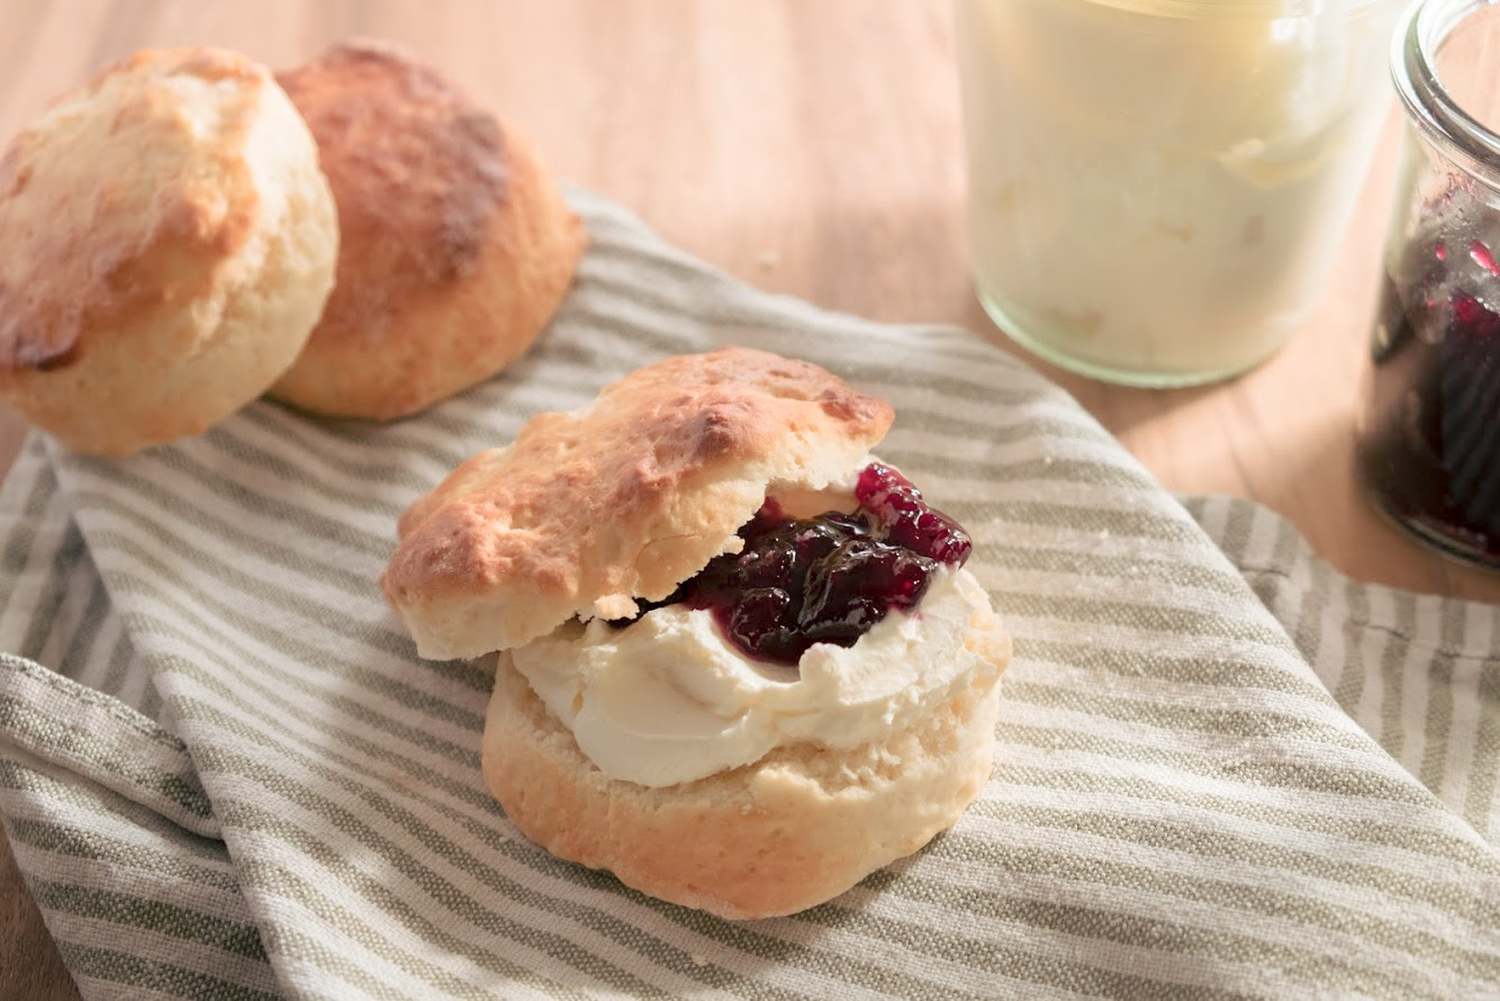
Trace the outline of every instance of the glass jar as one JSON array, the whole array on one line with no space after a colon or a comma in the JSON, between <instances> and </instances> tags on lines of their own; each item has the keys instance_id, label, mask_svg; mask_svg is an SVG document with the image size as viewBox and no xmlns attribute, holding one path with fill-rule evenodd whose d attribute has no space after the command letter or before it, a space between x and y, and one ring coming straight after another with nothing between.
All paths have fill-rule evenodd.
<instances>
[{"instance_id":1,"label":"glass jar","mask_svg":"<svg viewBox=\"0 0 1500 1001\"><path fill-rule=\"evenodd\" d=\"M1500 263L1500 138L1476 114L1495 122L1500 104L1500 8L1482 0L1428 0L1407 13L1392 49L1392 71L1407 117L1397 202L1385 249L1385 277L1372 340L1372 354L1356 438L1356 466L1369 495L1394 521L1452 556L1500 567Z\"/></svg>"},{"instance_id":2,"label":"glass jar","mask_svg":"<svg viewBox=\"0 0 1500 1001\"><path fill-rule=\"evenodd\" d=\"M1403 0L955 0L970 186L970 239L977 292L990 316L1013 339L1059 365L1104 380L1146 386L1190 385L1232 376L1268 358L1306 319L1324 290L1389 103L1385 69L1391 26Z\"/></svg>"}]
</instances>

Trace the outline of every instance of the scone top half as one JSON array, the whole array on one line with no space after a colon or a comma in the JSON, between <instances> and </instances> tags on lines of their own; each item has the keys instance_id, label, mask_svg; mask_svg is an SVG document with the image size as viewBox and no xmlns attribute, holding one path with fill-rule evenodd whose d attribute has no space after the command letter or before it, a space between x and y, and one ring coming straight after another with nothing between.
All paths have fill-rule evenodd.
<instances>
[{"instance_id":1,"label":"scone top half","mask_svg":"<svg viewBox=\"0 0 1500 1001\"><path fill-rule=\"evenodd\" d=\"M856 391L817 366L750 349L728 348L702 355L674 357L644 368L605 388L594 403L582 410L534 416L510 446L484 451L470 459L400 518L398 548L381 584L410 631L421 656L436 659L472 657L525 645L574 618L630 618L641 601L660 601L719 554L740 550L738 530L753 517L772 489L817 491L847 479L890 428L894 414L888 403Z\"/></svg>"}]
</instances>

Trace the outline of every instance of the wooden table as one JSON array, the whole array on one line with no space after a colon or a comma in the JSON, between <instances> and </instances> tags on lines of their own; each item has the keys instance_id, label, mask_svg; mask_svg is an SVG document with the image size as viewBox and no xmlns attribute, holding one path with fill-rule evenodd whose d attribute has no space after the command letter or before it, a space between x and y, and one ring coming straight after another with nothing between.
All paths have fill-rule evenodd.
<instances>
[{"instance_id":1,"label":"wooden table","mask_svg":"<svg viewBox=\"0 0 1500 1001\"><path fill-rule=\"evenodd\" d=\"M0 9L0 135L7 135L59 93L111 60L146 45L216 44L238 48L274 66L289 66L333 40L363 34L398 40L436 62L530 136L557 174L628 204L675 243L760 286L882 321L950 321L1010 345L991 326L971 296L963 231L964 175L950 10L946 0L695 3L660 0L557 0L497 3L295 2L276 0L211 5L192 0L79 0L57 5L18 1ZM1391 173L1395 115L1324 307L1292 345L1260 370L1227 385L1184 391L1137 391L1104 386L1044 366L1175 491L1226 492L1260 500L1289 516L1328 560L1355 576L1432 592L1500 600L1500 580L1456 567L1413 545L1371 514L1351 477L1350 438ZM75 997L0 837L0 998ZM0 414L0 471L9 466L23 430L14 415Z\"/></svg>"}]
</instances>

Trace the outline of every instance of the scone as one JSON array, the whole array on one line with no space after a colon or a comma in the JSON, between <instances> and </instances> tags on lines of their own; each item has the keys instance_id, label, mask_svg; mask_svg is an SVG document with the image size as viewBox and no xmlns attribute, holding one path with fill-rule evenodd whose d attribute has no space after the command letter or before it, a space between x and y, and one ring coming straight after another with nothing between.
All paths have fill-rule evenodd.
<instances>
[{"instance_id":1,"label":"scone","mask_svg":"<svg viewBox=\"0 0 1500 1001\"><path fill-rule=\"evenodd\" d=\"M1009 660L1010 642L966 562L970 537L896 470L869 455L894 420L887 403L855 391L821 368L758 351L733 348L658 362L610 385L582 411L536 415L511 445L475 455L405 513L383 587L426 658L470 657L500 650L483 743L483 769L490 789L522 832L561 858L612 871L626 884L660 898L737 919L783 915L826 901L954 823L991 774L999 676Z\"/></svg>"},{"instance_id":2,"label":"scone","mask_svg":"<svg viewBox=\"0 0 1500 1001\"><path fill-rule=\"evenodd\" d=\"M435 71L386 44L361 43L336 46L311 63L279 77L313 132L337 203L342 240L336 288L304 352L276 385L274 395L304 409L328 415L381 419L411 414L497 373L526 351L562 301L585 243L584 228L520 137L458 91Z\"/></svg>"},{"instance_id":3,"label":"scone","mask_svg":"<svg viewBox=\"0 0 1500 1001\"><path fill-rule=\"evenodd\" d=\"M316 323L333 282L339 235L333 200L307 127L266 68L238 54L211 48L139 52L66 97L17 135L0 159L0 395L75 451L119 455L201 431L264 392L295 358Z\"/></svg>"}]
</instances>

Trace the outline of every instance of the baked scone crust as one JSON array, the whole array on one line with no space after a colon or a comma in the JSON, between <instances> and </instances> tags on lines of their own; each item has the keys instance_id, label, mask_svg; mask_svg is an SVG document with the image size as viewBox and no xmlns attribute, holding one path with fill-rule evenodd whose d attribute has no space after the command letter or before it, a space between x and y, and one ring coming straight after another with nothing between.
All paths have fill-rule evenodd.
<instances>
[{"instance_id":1,"label":"baked scone crust","mask_svg":"<svg viewBox=\"0 0 1500 1001\"><path fill-rule=\"evenodd\" d=\"M339 236L333 202L308 130L266 68L234 52L194 48L139 51L64 98L16 136L0 159L0 393L36 423L50 430L76 451L119 455L202 430L263 392L295 357L317 319L332 283Z\"/></svg>"},{"instance_id":2,"label":"baked scone crust","mask_svg":"<svg viewBox=\"0 0 1500 1001\"><path fill-rule=\"evenodd\" d=\"M472 657L525 644L575 616L617 618L635 613L635 599L660 600L719 553L739 550L737 531L763 503L769 485L783 483L820 487L846 477L886 432L894 416L889 403L856 391L818 366L747 348L726 348L708 354L673 357L643 368L606 387L593 404L579 411L535 415L508 447L484 451L465 462L404 514L399 523L400 542L382 581L386 595L405 621L424 658Z\"/></svg>"},{"instance_id":3,"label":"baked scone crust","mask_svg":"<svg viewBox=\"0 0 1500 1001\"><path fill-rule=\"evenodd\" d=\"M314 61L277 77L311 128L337 203L342 242L335 289L306 348L272 393L304 409L334 415L387 420L416 412L498 372L527 350L562 300L587 240L583 226L523 141L429 67L386 43L358 42L335 46Z\"/></svg>"},{"instance_id":4,"label":"baked scone crust","mask_svg":"<svg viewBox=\"0 0 1500 1001\"><path fill-rule=\"evenodd\" d=\"M624 884L655 897L737 920L791 914L835 897L872 872L915 851L952 824L980 792L991 775L998 707L998 672L976 673L972 685L911 727L851 751L831 751L807 743L776 749L756 763L681 785L652 789L606 776L583 755L569 730L553 716L502 652L486 720L482 764L487 786L522 833L557 857L613 872Z\"/></svg>"}]
</instances>

